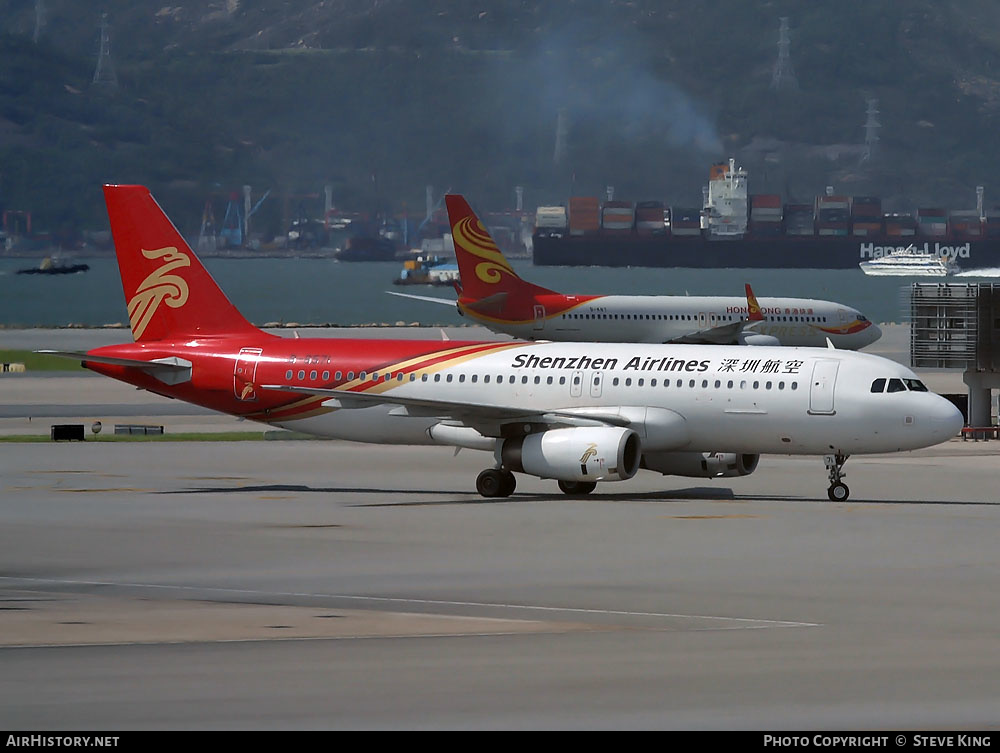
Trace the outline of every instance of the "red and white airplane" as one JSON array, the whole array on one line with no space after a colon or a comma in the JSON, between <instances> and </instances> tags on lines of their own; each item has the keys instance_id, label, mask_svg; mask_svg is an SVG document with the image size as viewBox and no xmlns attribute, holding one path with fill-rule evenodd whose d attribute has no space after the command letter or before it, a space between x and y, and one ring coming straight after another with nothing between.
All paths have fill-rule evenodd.
<instances>
[{"instance_id":1,"label":"red and white airplane","mask_svg":"<svg viewBox=\"0 0 1000 753\"><path fill-rule=\"evenodd\" d=\"M926 389L908 368L874 355L831 349L678 344L609 344L284 338L266 333L249 324L227 299L149 193L142 186L104 186L134 342L61 355L80 359L87 368L147 390L243 418L323 436L371 443L445 445L490 451L494 463L477 478L477 491L489 498L513 493L515 471L556 480L566 494L589 493L599 481L626 481L643 468L667 475L709 477L746 475L756 470L760 453L826 455L832 499L845 500L850 492L842 480L842 466L850 454L891 452L930 446L957 435L963 418L951 403Z\"/></svg>"},{"instance_id":2,"label":"red and white airplane","mask_svg":"<svg viewBox=\"0 0 1000 753\"><path fill-rule=\"evenodd\" d=\"M856 350L881 338L880 328L854 308L831 301L795 298L762 298L759 304L748 284L745 297L690 296L565 295L520 279L462 195L448 195L446 199L461 282L457 301L434 297L387 291L393 295L457 307L460 314L477 321L493 331L528 340L812 346L825 347L828 338L837 348Z\"/></svg>"}]
</instances>

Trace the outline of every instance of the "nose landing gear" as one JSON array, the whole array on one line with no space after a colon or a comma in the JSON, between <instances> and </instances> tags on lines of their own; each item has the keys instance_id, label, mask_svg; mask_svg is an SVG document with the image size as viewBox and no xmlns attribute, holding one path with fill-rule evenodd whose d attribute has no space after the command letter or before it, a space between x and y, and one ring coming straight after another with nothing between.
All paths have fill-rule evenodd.
<instances>
[{"instance_id":1,"label":"nose landing gear","mask_svg":"<svg viewBox=\"0 0 1000 753\"><path fill-rule=\"evenodd\" d=\"M837 455L828 455L824 456L824 462L829 473L830 486L828 489L828 496L831 501L842 502L848 499L850 491L847 485L842 482L843 474L842 469L849 456L839 454Z\"/></svg>"}]
</instances>

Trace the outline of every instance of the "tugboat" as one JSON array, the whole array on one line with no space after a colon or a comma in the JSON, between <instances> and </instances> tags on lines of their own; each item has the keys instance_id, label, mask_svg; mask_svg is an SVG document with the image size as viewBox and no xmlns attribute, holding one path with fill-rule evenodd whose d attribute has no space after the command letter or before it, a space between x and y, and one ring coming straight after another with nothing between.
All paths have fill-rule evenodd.
<instances>
[{"instance_id":1,"label":"tugboat","mask_svg":"<svg viewBox=\"0 0 1000 753\"><path fill-rule=\"evenodd\" d=\"M17 271L17 274L38 274L53 275L72 274L85 272L89 270L89 265L85 264L64 264L56 262L50 257L45 257L38 267L21 269Z\"/></svg>"},{"instance_id":2,"label":"tugboat","mask_svg":"<svg viewBox=\"0 0 1000 753\"><path fill-rule=\"evenodd\" d=\"M459 272L457 264L450 260L435 256L428 257L419 256L404 262L404 266L399 276L392 281L394 285L423 285L450 286L459 280Z\"/></svg>"}]
</instances>

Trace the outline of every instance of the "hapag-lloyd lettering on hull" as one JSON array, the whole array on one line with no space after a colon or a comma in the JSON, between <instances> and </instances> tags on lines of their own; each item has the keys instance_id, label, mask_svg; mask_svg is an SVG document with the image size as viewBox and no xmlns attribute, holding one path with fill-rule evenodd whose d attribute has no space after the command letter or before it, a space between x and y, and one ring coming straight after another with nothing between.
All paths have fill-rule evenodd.
<instances>
[{"instance_id":1,"label":"hapag-lloyd lettering on hull","mask_svg":"<svg viewBox=\"0 0 1000 753\"><path fill-rule=\"evenodd\" d=\"M922 247L915 244L909 244L905 246L879 246L872 243L861 243L859 258L864 259L878 259L895 252L900 252L910 249L916 252L941 257L947 256L951 261L960 258L966 259L970 258L970 243L954 246L944 245L935 241L932 250L930 242L925 242Z\"/></svg>"}]
</instances>

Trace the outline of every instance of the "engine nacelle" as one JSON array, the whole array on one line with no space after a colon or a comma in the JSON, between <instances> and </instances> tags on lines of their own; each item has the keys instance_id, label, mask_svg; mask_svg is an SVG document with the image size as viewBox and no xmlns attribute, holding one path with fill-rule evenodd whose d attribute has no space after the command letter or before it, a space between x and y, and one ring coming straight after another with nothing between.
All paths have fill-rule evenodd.
<instances>
[{"instance_id":1,"label":"engine nacelle","mask_svg":"<svg viewBox=\"0 0 1000 753\"><path fill-rule=\"evenodd\" d=\"M504 468L545 478L578 482L627 480L635 475L639 468L641 457L641 442L636 432L630 429L615 427L575 427L550 430L504 440L499 452Z\"/></svg>"},{"instance_id":2,"label":"engine nacelle","mask_svg":"<svg viewBox=\"0 0 1000 753\"><path fill-rule=\"evenodd\" d=\"M664 475L670 475L703 478L748 476L756 470L759 460L760 454L684 452L644 453L642 460L642 468L658 472Z\"/></svg>"},{"instance_id":3,"label":"engine nacelle","mask_svg":"<svg viewBox=\"0 0 1000 753\"><path fill-rule=\"evenodd\" d=\"M757 333L752 331L744 331L737 337L738 343L742 345L765 346L780 346L781 342L777 337L770 335Z\"/></svg>"}]
</instances>

